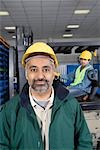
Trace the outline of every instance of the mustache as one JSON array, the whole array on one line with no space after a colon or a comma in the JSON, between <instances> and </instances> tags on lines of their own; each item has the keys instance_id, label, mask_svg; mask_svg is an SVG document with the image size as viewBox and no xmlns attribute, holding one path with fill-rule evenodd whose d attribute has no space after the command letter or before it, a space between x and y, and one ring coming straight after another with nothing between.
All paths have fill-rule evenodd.
<instances>
[{"instance_id":1,"label":"mustache","mask_svg":"<svg viewBox=\"0 0 100 150\"><path fill-rule=\"evenodd\" d=\"M39 81L43 81L47 83L50 82L48 80L44 79L33 79L32 83L33 82L34 83Z\"/></svg>"}]
</instances>

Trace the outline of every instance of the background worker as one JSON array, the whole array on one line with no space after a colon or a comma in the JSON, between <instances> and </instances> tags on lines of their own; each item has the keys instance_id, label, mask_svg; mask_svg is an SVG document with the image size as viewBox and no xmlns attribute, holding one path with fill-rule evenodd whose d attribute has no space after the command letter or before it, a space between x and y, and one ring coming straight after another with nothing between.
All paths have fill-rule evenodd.
<instances>
[{"instance_id":1,"label":"background worker","mask_svg":"<svg viewBox=\"0 0 100 150\"><path fill-rule=\"evenodd\" d=\"M80 66L72 73L71 73L67 76L67 80L68 78L71 82L71 84L67 87L70 93L71 94L76 97L77 97L88 94L91 92L92 85L91 87L91 81L88 76L91 69L92 70L93 70L93 66L90 64L91 58L92 60L92 56L91 52L90 52L87 50L86 50L82 52L79 57Z\"/></svg>"},{"instance_id":2,"label":"background worker","mask_svg":"<svg viewBox=\"0 0 100 150\"><path fill-rule=\"evenodd\" d=\"M68 90L63 86L59 80L55 80L55 76L57 75L56 68L58 65L58 61L56 56L52 48L48 45L42 42L37 42L29 47L23 56L22 60L22 64L25 69L25 73L27 81L28 81L23 88L22 92L18 95L14 97L2 107L0 114L0 150L4 150L5 149L9 150L13 149L22 150L39 150L37 149L44 150L92 150L92 140L91 135L88 128L82 111L79 104L76 99L70 96Z\"/></svg>"}]
</instances>

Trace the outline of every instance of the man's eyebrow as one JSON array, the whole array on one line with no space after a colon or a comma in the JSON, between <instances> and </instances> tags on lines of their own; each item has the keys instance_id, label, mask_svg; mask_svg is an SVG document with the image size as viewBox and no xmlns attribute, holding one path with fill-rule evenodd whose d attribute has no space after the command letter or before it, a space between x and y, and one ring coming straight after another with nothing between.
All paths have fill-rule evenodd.
<instances>
[{"instance_id":1,"label":"man's eyebrow","mask_svg":"<svg viewBox=\"0 0 100 150\"><path fill-rule=\"evenodd\" d=\"M31 66L29 66L29 69L38 67L34 65Z\"/></svg>"},{"instance_id":2,"label":"man's eyebrow","mask_svg":"<svg viewBox=\"0 0 100 150\"><path fill-rule=\"evenodd\" d=\"M41 67L43 68L50 68L52 66L46 65L44 66ZM34 65L31 66L29 66L29 69L38 67Z\"/></svg>"},{"instance_id":3,"label":"man's eyebrow","mask_svg":"<svg viewBox=\"0 0 100 150\"><path fill-rule=\"evenodd\" d=\"M43 68L51 68L51 66L45 65L47 66L43 66Z\"/></svg>"}]
</instances>

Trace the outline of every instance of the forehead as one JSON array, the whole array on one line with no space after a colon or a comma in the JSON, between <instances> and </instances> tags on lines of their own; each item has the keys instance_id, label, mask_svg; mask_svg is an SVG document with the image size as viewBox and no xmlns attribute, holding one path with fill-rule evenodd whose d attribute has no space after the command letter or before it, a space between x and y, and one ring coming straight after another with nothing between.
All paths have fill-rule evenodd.
<instances>
[{"instance_id":1,"label":"forehead","mask_svg":"<svg viewBox=\"0 0 100 150\"><path fill-rule=\"evenodd\" d=\"M25 64L28 66L32 66L30 65L34 66L33 65L37 67L50 66L54 65L54 64L50 58L48 57L33 57Z\"/></svg>"}]
</instances>

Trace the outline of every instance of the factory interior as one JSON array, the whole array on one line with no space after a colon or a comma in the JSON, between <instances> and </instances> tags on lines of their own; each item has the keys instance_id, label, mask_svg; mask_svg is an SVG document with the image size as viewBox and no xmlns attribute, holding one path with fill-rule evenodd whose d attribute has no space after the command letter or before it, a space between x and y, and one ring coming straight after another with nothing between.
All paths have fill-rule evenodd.
<instances>
[{"instance_id":1,"label":"factory interior","mask_svg":"<svg viewBox=\"0 0 100 150\"><path fill-rule=\"evenodd\" d=\"M93 58L91 62L97 73L97 82L96 91L92 95L93 97L84 101L81 99L78 100L83 110L85 117L93 138L93 150L100 150L100 0L0 0L0 109L6 103L14 96L19 93L20 93L24 85L27 81L25 77L25 72L23 67L21 63L22 57L26 50L29 46L36 42L44 42L51 46L56 54L59 61L59 65L57 69L61 76L61 80L66 86L66 78L67 74L74 70L79 64L78 59L79 55L85 50L91 51Z\"/></svg>"}]
</instances>

